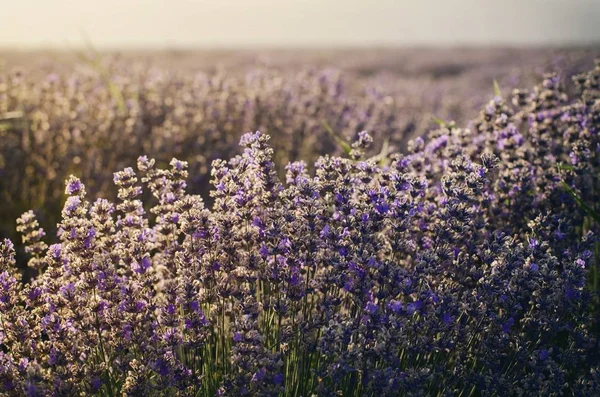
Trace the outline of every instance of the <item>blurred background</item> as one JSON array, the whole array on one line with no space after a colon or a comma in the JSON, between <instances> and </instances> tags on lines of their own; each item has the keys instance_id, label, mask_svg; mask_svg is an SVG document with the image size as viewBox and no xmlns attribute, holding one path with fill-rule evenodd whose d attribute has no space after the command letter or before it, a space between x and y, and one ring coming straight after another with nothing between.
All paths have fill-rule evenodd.
<instances>
[{"instance_id":1,"label":"blurred background","mask_svg":"<svg viewBox=\"0 0 600 397\"><path fill-rule=\"evenodd\" d=\"M276 165L283 178L287 162L303 160L310 164L322 154L345 155L339 140L350 142L364 129L375 137L371 156L386 150L405 151L408 140L436 128L441 119L466 127L495 94L494 80L503 96L509 98L516 89L531 89L546 73L556 71L568 94L572 75L590 68L600 53L600 0L446 0L442 1L392 0L225 0L217 1L151 0L19 0L0 0L0 236L15 238L15 218L32 208L49 235L54 234L64 200L64 179L75 173L86 185L90 200L100 197L115 198L112 173L135 163L137 156L146 154L165 167L173 156L190 162L190 192L201 194L210 206L210 165L217 158L229 159L239 152L238 139L244 132L259 130L272 136Z\"/></svg>"},{"instance_id":2,"label":"blurred background","mask_svg":"<svg viewBox=\"0 0 600 397\"><path fill-rule=\"evenodd\" d=\"M237 0L208 1L204 0L105 0L101 2L88 0L77 1L59 0L22 0L18 1L3 1L1 46L13 48L61 48L82 45L81 32L85 30L98 48L122 49L127 48L141 49L276 47L284 48L297 47L414 46L501 45L569 45L596 44L600 38L600 3L596 0L446 0L442 1L396 0Z\"/></svg>"}]
</instances>

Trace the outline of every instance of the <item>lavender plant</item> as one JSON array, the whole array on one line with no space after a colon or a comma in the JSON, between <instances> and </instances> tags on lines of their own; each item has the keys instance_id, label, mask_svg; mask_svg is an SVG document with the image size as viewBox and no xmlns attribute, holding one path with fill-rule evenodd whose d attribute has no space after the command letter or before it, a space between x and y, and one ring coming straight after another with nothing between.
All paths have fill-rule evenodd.
<instances>
[{"instance_id":1,"label":"lavender plant","mask_svg":"<svg viewBox=\"0 0 600 397\"><path fill-rule=\"evenodd\" d=\"M189 163L191 177L189 192L208 196L210 163L217 158L229 158L238 153L237 143L242 132L258 129L273 137L274 162L281 178L285 177L285 164L304 159L310 168L321 154L343 155L336 140L324 127L325 122L339 137L352 142L361 130L368 130L376 141L368 155L378 154L384 142L403 151L409 138L425 134L433 126L432 115L462 124L473 117L490 91L490 82L496 77L504 88L527 84L549 67L558 67L569 75L590 64L595 50L541 51L400 51L332 52L329 61L317 53L266 54L259 63L249 53L230 60L223 54L200 55L182 54L180 59L169 56L95 56L92 62L71 62L61 53L48 62L40 62L39 57L23 54L0 54L9 64L0 71L0 205L0 236L13 238L20 253L24 250L14 231L14 216L36 207L39 223L50 235L54 235L64 201L62 183L72 173L83 179L92 197L117 198L108 170L122 169L133 164L140 153L146 153L164 168L173 156ZM216 68L217 63L224 63L225 68ZM174 64L165 65L166 58Z\"/></svg>"},{"instance_id":2,"label":"lavender plant","mask_svg":"<svg viewBox=\"0 0 600 397\"><path fill-rule=\"evenodd\" d=\"M13 244L6 239L0 247L0 391L7 396L84 395L278 396L449 395L595 395L600 393L598 290L590 283L597 272L597 225L586 220L587 213L568 192L574 192L582 202L594 203L598 174L600 94L600 63L591 71L575 78L580 93L570 101L555 75L549 75L530 92L515 91L512 103L499 92L467 129L448 122L425 138L411 140L407 153L368 157L373 137L360 131L347 157L325 155L315 161L313 174L302 160L288 163L284 180L279 177L268 135L257 132L241 136L242 154L211 163L212 206L206 207L200 195L187 193L188 162L174 159L164 168L146 156L138 157L137 171L129 167L113 174L119 200L91 200L82 181L72 175L66 182L65 199L55 243L48 246L33 213L27 211L18 222L35 276L24 284L15 268Z\"/></svg>"}]
</instances>

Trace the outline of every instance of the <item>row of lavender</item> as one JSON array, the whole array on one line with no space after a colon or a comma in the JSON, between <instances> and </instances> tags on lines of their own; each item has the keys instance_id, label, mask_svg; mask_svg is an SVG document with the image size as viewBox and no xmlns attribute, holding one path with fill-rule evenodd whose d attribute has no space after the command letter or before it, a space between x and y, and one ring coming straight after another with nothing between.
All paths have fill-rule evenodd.
<instances>
[{"instance_id":1,"label":"row of lavender","mask_svg":"<svg viewBox=\"0 0 600 397\"><path fill-rule=\"evenodd\" d=\"M326 70L307 70L292 72L258 69L247 74L171 74L167 71L136 68L129 64L108 65L106 70L89 69L73 72L69 68L62 74L51 74L47 80L19 74L10 74L0 86L0 114L9 115L3 124L0 120L0 163L2 200L7 204L0 211L4 235L14 228L14 215L32 207L41 210L45 227L53 227L60 219L56 217L62 205L63 181L72 173L87 181L88 189L93 196L114 197L116 193L108 171L131 165L142 152L151 155L163 166L173 157L188 161L193 179L190 184L193 193L207 194L210 186L208 175L211 161L217 158L229 158L238 152L237 144L242 132L260 128L273 136L278 155L276 160L281 169L287 162L304 158L313 162L319 154L336 151L335 141L323 127L326 123L339 134L353 136L364 128L399 138L404 136L392 98L362 84L343 78L339 72Z\"/></svg>"},{"instance_id":2,"label":"row of lavender","mask_svg":"<svg viewBox=\"0 0 600 397\"><path fill-rule=\"evenodd\" d=\"M119 200L90 200L81 179L69 177L56 243L49 246L31 211L17 221L37 276L24 285L15 269L13 245L7 239L0 248L0 388L4 395L232 395L288 396L435 395L596 395L600 393L597 246L595 215L600 154L600 63L591 72L574 77L580 93L569 99L554 74L530 91L516 91L510 100L498 93L466 130L451 123L409 143L409 153L370 158L366 153L374 138L364 132L359 133L347 157L320 157L314 164L315 174L311 177L304 162L290 162L284 182L279 179L268 136L257 132L242 136L243 153L227 161L212 162L212 208L206 208L200 196L186 193L187 162L174 159L164 170L148 157L139 157L136 171L129 167L114 174Z\"/></svg>"},{"instance_id":3,"label":"row of lavender","mask_svg":"<svg viewBox=\"0 0 600 397\"><path fill-rule=\"evenodd\" d=\"M239 152L237 144L242 133L258 129L271 136L276 155L274 161L282 178L287 162L303 159L311 165L320 155L343 153L325 126L352 141L361 130L368 130L377 142L371 152L378 152L387 138L392 146L404 148L409 138L425 134L433 125L431 115L461 123L471 119L491 92L492 80L497 77L502 87L511 88L520 80L525 85L537 74L530 65L536 61L542 69L558 65L567 74L591 63L590 52L558 52L549 66L550 54L529 52L501 54L484 63L491 55L437 54L425 58L417 52L394 58L385 54L348 57L355 65L342 66L350 61L337 60L342 70L324 68L326 63L313 68L303 65L294 67L305 55L266 67L249 62L249 66L231 66L226 70L209 70L199 73L182 65L150 67L135 59L90 58L90 63L37 64L33 56L9 63L10 67L0 78L0 194L0 236L14 238L14 216L32 208L36 210L44 227L53 235L63 201L61 184L71 173L82 177L93 197L116 198L116 192L110 178L111 171L131 165L144 152L165 167L173 156L189 162L191 176L190 191L207 197L210 184L206 176L214 159L231 157ZM161 65L160 59L153 59L151 65ZM12 68L22 65L20 74ZM393 74L393 67L403 69Z\"/></svg>"}]
</instances>

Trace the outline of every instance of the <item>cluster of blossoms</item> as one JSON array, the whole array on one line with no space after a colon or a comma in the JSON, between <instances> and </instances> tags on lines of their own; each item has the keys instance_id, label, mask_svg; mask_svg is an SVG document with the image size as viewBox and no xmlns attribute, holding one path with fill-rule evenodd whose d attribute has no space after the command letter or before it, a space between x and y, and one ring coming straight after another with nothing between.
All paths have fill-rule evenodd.
<instances>
[{"instance_id":1,"label":"cluster of blossoms","mask_svg":"<svg viewBox=\"0 0 600 397\"><path fill-rule=\"evenodd\" d=\"M188 162L173 159L166 168L144 155L137 160L137 171L129 167L113 174L119 200L90 199L82 180L72 176L66 182L64 202L55 245L46 246L45 235L30 211L17 220L35 277L23 284L15 267L15 250L9 239L0 244L0 393L7 396L138 395L222 396L502 395L600 395L597 239L598 226L588 216L599 185L600 155L600 62L590 72L574 77L579 93L569 100L556 75L549 75L531 91L516 90L511 101L498 94L465 129L449 122L426 137L410 140L408 153L368 157L372 136L360 131L347 157L324 156L315 161L313 173L302 160L287 164L285 179L279 177L268 135L257 132L241 136L242 154L212 163L211 207L198 195L187 193Z\"/></svg>"},{"instance_id":2,"label":"cluster of blossoms","mask_svg":"<svg viewBox=\"0 0 600 397\"><path fill-rule=\"evenodd\" d=\"M208 176L211 162L218 158L230 158L239 152L237 144L242 132L259 129L273 137L274 161L280 177L285 175L284 167L289 162L304 160L311 166L320 155L343 153L323 124L351 142L361 130L368 130L376 140L370 154L380 151L386 138L389 145L404 148L408 139L423 134L434 126L431 115L461 123L474 117L496 77L504 88L518 83L529 85L534 69L530 64L545 65L553 55L549 52L533 53L494 52L404 53L390 51L379 54L337 54L336 65L342 69L326 68L332 62L305 61L311 54L300 54L285 63L285 54L271 56L271 65L266 67L244 58L236 60L238 66L228 65L226 70L187 67L183 60L169 67L154 58L152 67L139 63L140 59L107 59L92 66L80 63L62 65L55 62L40 65L32 58L8 64L22 66L20 72L7 69L0 74L0 205L0 236L16 239L13 217L31 208L38 208L39 222L52 236L63 204L62 183L72 173L86 181L88 192L94 197L116 198L116 193L108 172L129 166L144 152L165 167L173 156L188 162L191 177L190 192L207 196L211 185ZM576 70L591 62L590 54L566 51L555 56L564 58L564 70ZM194 64L205 61L196 57ZM17 242L17 251L23 247Z\"/></svg>"}]
</instances>

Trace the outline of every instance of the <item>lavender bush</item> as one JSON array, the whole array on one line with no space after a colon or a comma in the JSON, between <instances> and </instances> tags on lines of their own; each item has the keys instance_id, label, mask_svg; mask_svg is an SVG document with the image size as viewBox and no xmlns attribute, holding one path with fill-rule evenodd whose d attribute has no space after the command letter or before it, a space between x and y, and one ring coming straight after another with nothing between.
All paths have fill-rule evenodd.
<instances>
[{"instance_id":1,"label":"lavender bush","mask_svg":"<svg viewBox=\"0 0 600 397\"><path fill-rule=\"evenodd\" d=\"M188 53L153 56L147 65L142 56L100 57L96 55L85 62L63 59L65 55L56 54L51 62L39 62L39 55L0 54L9 64L0 73L0 213L0 236L15 239L19 253L23 250L14 233L14 215L35 207L41 225L53 236L63 203L63 181L72 173L84 180L91 197L117 198L109 171L129 167L142 152L152 156L162 168L174 157L188 162L191 176L189 191L208 199L210 163L217 158L229 158L239 153L237 143L242 132L259 129L273 137L271 144L275 150L274 162L280 177L285 178L285 164L304 159L310 168L319 156L344 154L325 126L351 142L361 130L368 130L375 141L368 155L379 153L384 146L404 151L408 139L425 134L434 126L432 115L464 125L490 95L493 78L505 89L529 83L547 68L559 68L566 77L591 64L594 50L532 51L388 51L330 52L329 59L317 52L267 53L259 63L248 54L229 57L223 54L196 55ZM225 69L214 66L223 62Z\"/></svg>"},{"instance_id":2,"label":"lavender bush","mask_svg":"<svg viewBox=\"0 0 600 397\"><path fill-rule=\"evenodd\" d=\"M0 249L0 389L4 395L133 395L230 396L495 395L597 395L600 391L600 370L596 247L598 227L585 209L594 206L598 182L600 99L600 62L591 72L575 77L580 93L569 101L555 74L530 91L515 91L511 101L499 92L467 129L448 122L427 137L411 140L408 153L373 157L366 155L374 138L360 131L347 157L323 156L315 162L313 176L302 161L288 163L285 181L279 179L268 135L250 132L241 137L242 155L212 162L212 208L205 207L201 196L187 193L188 162L173 159L167 167L158 167L156 161L142 155L137 162L137 171L129 167L113 174L119 200L89 200L83 182L72 175L66 182L66 198L55 244L48 245L33 213L27 211L18 222L35 276L29 283L20 282L12 242L5 240Z\"/></svg>"}]
</instances>

